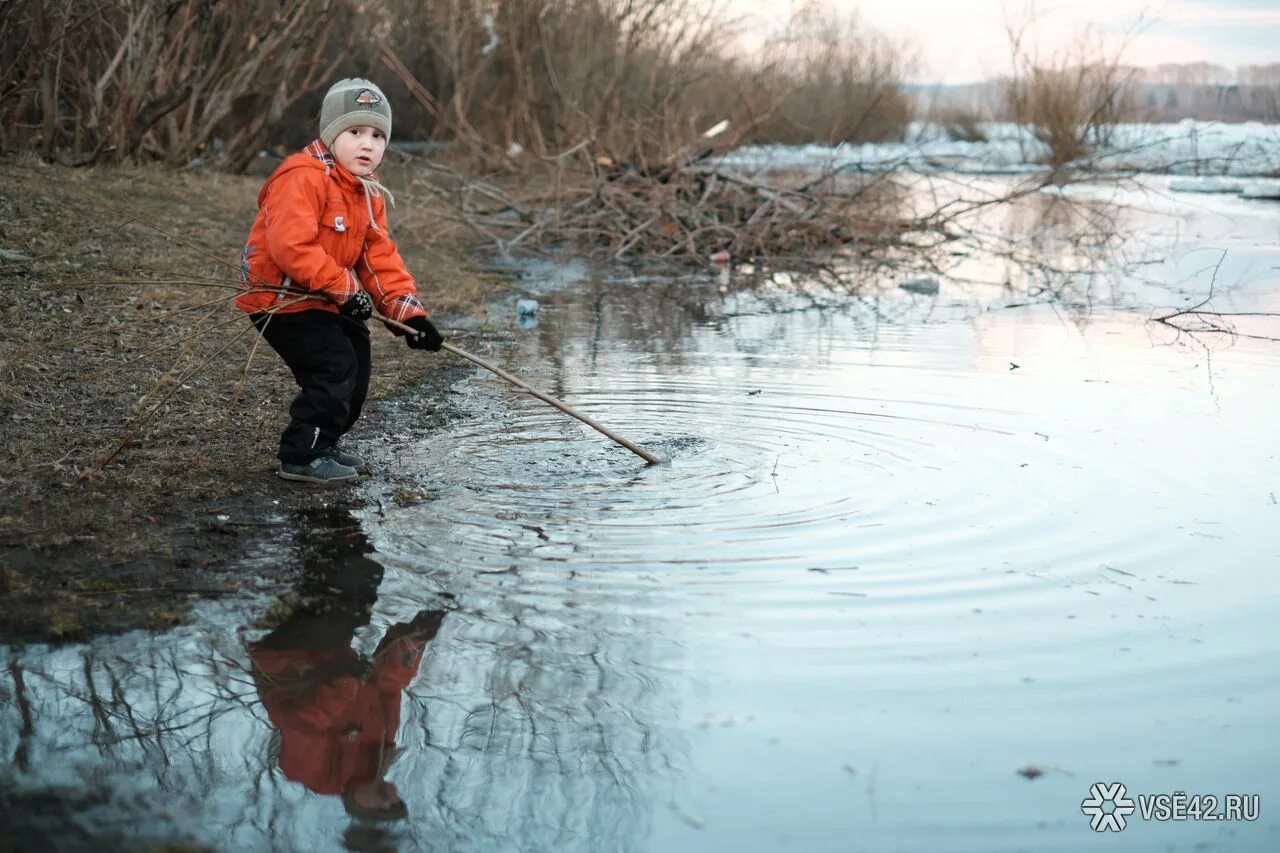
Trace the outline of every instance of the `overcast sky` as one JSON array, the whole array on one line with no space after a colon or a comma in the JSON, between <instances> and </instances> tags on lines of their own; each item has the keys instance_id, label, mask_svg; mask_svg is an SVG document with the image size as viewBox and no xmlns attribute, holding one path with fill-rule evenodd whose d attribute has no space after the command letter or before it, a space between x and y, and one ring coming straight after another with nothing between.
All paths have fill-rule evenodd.
<instances>
[{"instance_id":1,"label":"overcast sky","mask_svg":"<svg viewBox=\"0 0 1280 853\"><path fill-rule=\"evenodd\" d=\"M1130 37L1124 60L1137 65L1205 61L1228 66L1280 62L1280 0L1040 0L1035 5L1039 23L1035 36L1042 52L1057 49L1088 27L1116 38L1132 31L1146 10L1149 23ZM857 9L865 21L890 36L910 42L921 56L917 81L970 82L1003 73L1009 68L1005 20L1025 20L1026 0L829 0L828 6L845 10ZM729 0L736 10L745 14L756 27L774 25L787 17L788 0Z\"/></svg>"}]
</instances>

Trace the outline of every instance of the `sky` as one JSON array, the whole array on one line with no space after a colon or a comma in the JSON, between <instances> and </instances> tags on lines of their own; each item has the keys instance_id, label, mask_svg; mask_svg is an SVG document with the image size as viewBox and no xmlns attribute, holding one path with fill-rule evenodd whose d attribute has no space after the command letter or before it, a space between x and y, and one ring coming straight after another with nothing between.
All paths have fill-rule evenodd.
<instances>
[{"instance_id":1,"label":"sky","mask_svg":"<svg viewBox=\"0 0 1280 853\"><path fill-rule=\"evenodd\" d=\"M1038 25L1033 33L1037 49L1046 54L1060 49L1089 29L1115 41L1127 40L1123 58L1129 64L1145 66L1171 62L1183 63L1205 61L1233 68L1242 65L1280 62L1280 0L1039 0L1034 5ZM1006 21L1026 21L1027 0L827 0L827 6L845 11L857 10L863 20L888 36L911 43L919 56L919 69L912 79L917 82L965 83L989 78L1008 71L1009 55ZM787 19L789 0L727 0L735 12L745 15L757 31ZM1134 30L1145 14L1145 24Z\"/></svg>"}]
</instances>

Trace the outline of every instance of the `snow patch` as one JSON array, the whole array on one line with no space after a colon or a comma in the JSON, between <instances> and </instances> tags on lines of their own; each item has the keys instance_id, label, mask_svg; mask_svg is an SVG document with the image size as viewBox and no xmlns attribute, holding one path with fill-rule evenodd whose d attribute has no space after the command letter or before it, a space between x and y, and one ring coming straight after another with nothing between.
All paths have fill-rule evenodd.
<instances>
[{"instance_id":1,"label":"snow patch","mask_svg":"<svg viewBox=\"0 0 1280 853\"><path fill-rule=\"evenodd\" d=\"M987 141L976 142L949 140L940 126L916 122L908 129L907 142L792 146L773 145L740 147L718 159L721 166L756 172L838 170L852 173L904 169L921 172L955 172L977 174L1018 174L1041 171L1048 150L1027 129L1016 124L996 122L983 125ZM1187 120L1179 123L1135 123L1118 125L1108 146L1073 165L1097 172L1130 171L1223 179L1280 175L1280 126L1255 122L1231 124ZM1199 192L1240 192L1226 188L1179 190Z\"/></svg>"}]
</instances>

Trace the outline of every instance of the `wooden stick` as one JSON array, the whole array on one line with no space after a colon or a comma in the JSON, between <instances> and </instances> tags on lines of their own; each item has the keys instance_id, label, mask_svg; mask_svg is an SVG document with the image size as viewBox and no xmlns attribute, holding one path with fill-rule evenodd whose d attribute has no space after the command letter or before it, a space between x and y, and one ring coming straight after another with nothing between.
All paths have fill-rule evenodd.
<instances>
[{"instance_id":1,"label":"wooden stick","mask_svg":"<svg viewBox=\"0 0 1280 853\"><path fill-rule=\"evenodd\" d=\"M661 460L588 416L581 413L554 397L530 386L515 376L487 361L452 344L446 342L441 345L443 349L478 365L500 377L524 391L586 424L615 442L652 464L660 464ZM410 334L417 334L413 328L405 324L392 320L374 312L373 317L393 327Z\"/></svg>"},{"instance_id":2,"label":"wooden stick","mask_svg":"<svg viewBox=\"0 0 1280 853\"><path fill-rule=\"evenodd\" d=\"M586 424L652 464L658 464L661 460L588 416L579 412L552 396L533 388L514 376L479 357L446 342L442 344L442 348L476 364L490 371L530 394Z\"/></svg>"}]
</instances>

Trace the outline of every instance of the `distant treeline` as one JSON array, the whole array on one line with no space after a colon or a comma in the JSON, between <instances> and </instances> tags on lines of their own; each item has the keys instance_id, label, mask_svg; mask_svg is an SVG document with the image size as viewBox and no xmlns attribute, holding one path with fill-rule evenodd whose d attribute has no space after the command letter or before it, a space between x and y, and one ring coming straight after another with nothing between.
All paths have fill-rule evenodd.
<instances>
[{"instance_id":1,"label":"distant treeline","mask_svg":"<svg viewBox=\"0 0 1280 853\"><path fill-rule=\"evenodd\" d=\"M1232 122L1249 121L1280 122L1280 63L1239 67L1234 70L1208 63L1166 64L1150 67L1134 67L1117 63L1112 70L1112 78L1122 82L1124 119L1147 121L1175 121L1186 118ZM1014 120L1008 95L1011 81L1000 79L980 83L949 86L910 86L917 111L924 117L936 114L970 113L987 120Z\"/></svg>"},{"instance_id":2,"label":"distant treeline","mask_svg":"<svg viewBox=\"0 0 1280 853\"><path fill-rule=\"evenodd\" d=\"M1146 121L1174 121L1185 118L1213 121L1235 122L1246 121L1280 122L1280 85L1220 84L1179 84L1138 82L1133 85L1132 98L1136 115Z\"/></svg>"},{"instance_id":3,"label":"distant treeline","mask_svg":"<svg viewBox=\"0 0 1280 853\"><path fill-rule=\"evenodd\" d=\"M870 141L901 138L913 114L901 84L908 70L901 50L846 16L817 3L805 6L749 56L741 55L739 35L716 0L216 0L5 0L0 18L0 151L35 150L45 157L75 163L160 161L180 166L202 157L241 171L264 146L298 146L314 135L321 91L342 76L366 76L382 85L393 101L396 139L449 140L462 151L493 160L516 155L551 157L582 146L615 159L653 160L697 148L699 132L726 118L732 122L724 143Z\"/></svg>"}]
</instances>

